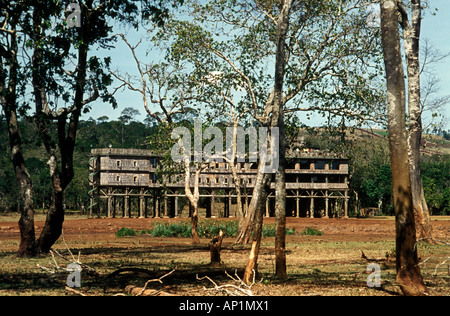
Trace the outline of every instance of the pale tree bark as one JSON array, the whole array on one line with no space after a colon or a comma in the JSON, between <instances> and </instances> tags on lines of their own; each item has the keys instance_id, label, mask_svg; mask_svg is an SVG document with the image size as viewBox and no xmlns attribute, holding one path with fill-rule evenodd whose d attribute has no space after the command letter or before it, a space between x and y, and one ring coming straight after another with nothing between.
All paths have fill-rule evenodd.
<instances>
[{"instance_id":1,"label":"pale tree bark","mask_svg":"<svg viewBox=\"0 0 450 316\"><path fill-rule=\"evenodd\" d=\"M200 244L200 241L198 231L198 213L199 191L199 177L201 173L202 169L198 168L195 172L194 179L194 190L192 193L191 186L191 170L190 161L187 157L184 159L185 177L185 193L192 207L191 222L191 231L193 244Z\"/></svg>"},{"instance_id":2,"label":"pale tree bark","mask_svg":"<svg viewBox=\"0 0 450 316\"><path fill-rule=\"evenodd\" d=\"M424 295L427 291L420 270L416 244L416 233L412 200L411 181L409 174L409 166L407 144L407 135L405 118L406 112L406 104L405 85L398 24L398 5L397 0L382 0L380 4L381 10L381 28L387 84L388 116L389 125L388 127L391 162L393 194L396 228L396 258L397 282L404 295Z\"/></svg>"},{"instance_id":3,"label":"pale tree bark","mask_svg":"<svg viewBox=\"0 0 450 316\"><path fill-rule=\"evenodd\" d=\"M251 284L254 278L253 277L257 270L257 262L261 243L263 222L265 206L265 201L266 201L269 188L268 187L270 182L271 174L263 173L262 171L263 167L261 163L259 165L258 172L252 198L249 207L249 213L253 214L253 231L251 251L250 250L248 261L245 270L243 280L246 284Z\"/></svg>"},{"instance_id":4,"label":"pale tree bark","mask_svg":"<svg viewBox=\"0 0 450 316\"><path fill-rule=\"evenodd\" d=\"M416 228L416 237L425 241L432 242L432 227L430 221L430 215L424 194L420 168L420 152L422 133L422 119L421 98L420 69L419 54L420 50L421 14L421 0L411 0L411 22L409 21L408 14L401 0L399 3L399 9L402 17L401 24L403 31L404 42L408 79L408 101L409 123L408 146L412 195Z\"/></svg>"},{"instance_id":5,"label":"pale tree bark","mask_svg":"<svg viewBox=\"0 0 450 316\"><path fill-rule=\"evenodd\" d=\"M275 249L276 275L281 278L286 277L286 251L285 247L286 233L286 192L285 171L286 161L285 157L286 151L286 147L284 114L283 91L286 62L286 37L289 26L289 19L290 13L294 0L285 0L280 15L277 22L276 56L275 71L274 100L272 123L279 128L280 139L278 151L279 151L279 168L275 175L275 204L276 224Z\"/></svg>"},{"instance_id":6,"label":"pale tree bark","mask_svg":"<svg viewBox=\"0 0 450 316\"><path fill-rule=\"evenodd\" d=\"M286 149L284 117L283 87L286 62L285 42L289 24L289 19L290 11L294 1L292 0L284 0L280 15L277 21L277 34L276 45L277 49L275 67L275 81L272 102L272 127L279 127L279 148L277 148L279 159L279 168L275 175L275 201L276 225L275 248L276 275L282 278L286 277L286 257L285 246L286 214L285 153ZM250 284L257 266L257 262L262 235L263 215L264 206L260 204L267 199L267 185L272 175L267 174L261 175L262 181L261 187L262 191L261 198L255 201L259 207L255 215L254 230L254 236L248 262L245 271L244 278L244 282ZM272 150L276 147L271 145ZM257 189L255 184L255 190Z\"/></svg>"},{"instance_id":7,"label":"pale tree bark","mask_svg":"<svg viewBox=\"0 0 450 316\"><path fill-rule=\"evenodd\" d=\"M244 212L242 208L242 201L241 199L242 195L240 181L240 177L237 171L236 165L235 161L237 156L237 142L238 134L237 136L238 125L238 121L234 119L233 124L233 131L232 152L230 161L228 162L230 167L235 184L236 196L237 204L237 208L239 215L239 219L238 232L242 231L242 225L244 225L245 215L244 217Z\"/></svg>"}]
</instances>

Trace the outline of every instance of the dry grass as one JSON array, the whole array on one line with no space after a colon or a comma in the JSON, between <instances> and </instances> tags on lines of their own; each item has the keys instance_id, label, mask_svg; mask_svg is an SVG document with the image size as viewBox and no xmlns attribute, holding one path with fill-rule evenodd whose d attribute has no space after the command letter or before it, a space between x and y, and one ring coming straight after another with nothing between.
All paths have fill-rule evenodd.
<instances>
[{"instance_id":1,"label":"dry grass","mask_svg":"<svg viewBox=\"0 0 450 316\"><path fill-rule=\"evenodd\" d=\"M99 275L91 275L83 271L80 291L88 295L108 295L123 294L127 285L143 286L148 279L157 278L174 269L175 273L164 280L164 284L151 285L170 293L181 295L207 295L203 288L210 285L207 280L197 281L196 275L203 276L207 275L220 284L230 282L224 271L234 275L236 269L240 275L245 266L250 247L233 245L234 239L224 239L222 254L223 267L209 267L210 256L208 246L209 239L202 239L201 246L193 246L189 239L175 238L157 238L146 236L119 238L114 236L114 228L111 233L102 237L87 238L87 232L82 233L83 239L78 235L66 235L66 241L72 252L76 255L80 252L81 261L96 270ZM327 231L325 227L320 227L326 233L322 236L300 236L300 229L296 229L296 234L287 238L287 247L288 279L279 281L274 275L274 265L273 238L265 238L260 251L257 282L252 288L254 294L268 296L308 295L349 296L400 295L399 290L395 283L395 262L386 260L386 253L392 253L395 246L391 237L378 237L372 240L368 238L357 240L343 236L339 239ZM50 267L54 262L51 256L32 259L17 258L14 253L18 246L18 238L0 238L0 295L76 295L65 290L66 279L69 272L49 274L37 266ZM419 254L424 262L421 266L426 283L433 295L450 295L450 264L441 265L434 276L436 265L450 256L450 246L419 244ZM368 258L380 260L382 288L373 290L366 285L368 261L361 258L361 249ZM66 245L60 239L54 247L59 252L68 256ZM55 258L59 265L64 267L69 263L60 258ZM105 226L110 228L111 223L105 221ZM329 227L330 232L334 232L337 228ZM123 268L122 273L111 274ZM312 221L300 225L311 225Z\"/></svg>"}]
</instances>

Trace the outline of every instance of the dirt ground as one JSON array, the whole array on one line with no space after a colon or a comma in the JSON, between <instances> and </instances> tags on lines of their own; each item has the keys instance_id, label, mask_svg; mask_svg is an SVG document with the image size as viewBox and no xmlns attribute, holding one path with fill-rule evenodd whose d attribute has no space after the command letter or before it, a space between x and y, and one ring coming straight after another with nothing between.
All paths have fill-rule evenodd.
<instances>
[{"instance_id":1,"label":"dirt ground","mask_svg":"<svg viewBox=\"0 0 450 316\"><path fill-rule=\"evenodd\" d=\"M287 218L287 228L295 228L295 234L287 236L287 248L288 280L278 280L274 275L275 266L273 246L275 238L264 238L257 266L261 280L252 287L253 295L275 296L306 295L348 296L353 295L400 295L395 282L395 257L393 262L386 258L386 253L392 253L395 248L395 226L392 216L360 219L329 219ZM174 268L178 271L166 280L160 289L178 295L213 295L224 294L209 290L213 285L206 280L198 281L197 275L208 275L220 284L232 281L223 271L231 273L244 267L249 254L249 245L241 246L234 245L234 239L228 238L224 240L221 254L223 265L213 268L209 266L210 255L208 245L210 239L202 238L200 246L192 246L190 238L163 238L144 235L120 238L114 234L123 227L141 230L151 228L155 222L187 221L188 219L172 219L104 218L90 219L80 216L67 216L64 225L64 239L60 238L54 248L63 253L69 247L75 253L79 252L83 262L96 268L101 275L116 273L118 269L129 267L154 271L152 277L158 277ZM64 289L65 275L57 282L49 283L45 274L35 266L49 265L50 259L45 258L30 262L14 257L21 239L16 217L0 217L0 295L69 295ZM419 250L423 263L422 267L426 282L433 295L450 295L450 285L449 244L439 246L420 246ZM123 293L126 284L142 285L149 275L116 276L114 283L101 281L97 279L85 280L81 291L91 295L109 295ZM366 285L368 261L360 256L362 250L368 258L373 259L382 266L383 285L381 290L369 289ZM450 217L434 217L432 221L435 239L450 242ZM305 236L300 233L308 227L323 231L323 236ZM36 234L42 229L45 217L37 215ZM266 218L263 224L275 224L275 218ZM446 264L435 270L438 264L446 260ZM43 283L46 290L42 292ZM235 219L219 219L226 221Z\"/></svg>"},{"instance_id":2,"label":"dirt ground","mask_svg":"<svg viewBox=\"0 0 450 316\"><path fill-rule=\"evenodd\" d=\"M300 232L309 227L318 229L324 233L322 236L304 236L297 234L288 237L288 242L303 242L313 240L319 240L325 242L345 242L356 241L361 242L392 241L395 235L395 225L392 217L376 217L372 218L357 219L355 218L346 219L298 218L287 218L287 228L294 228L296 232ZM189 219L181 218L174 219L164 218L97 218L93 219L81 218L81 216L67 216L63 226L64 234L66 241L76 240L88 242L92 241L107 244L116 240L115 232L124 227L139 230L151 228L154 223L163 223L181 221L186 221ZM432 222L434 234L436 239L446 240L450 239L450 217L434 217ZM2 222L0 217L0 241L11 240L19 240L20 236L19 228L17 223L11 220ZM37 234L42 229L44 221L42 220L35 223ZM275 224L275 218L264 218L264 224ZM173 238L168 238L167 243L173 241ZM219 219L224 221L237 219L229 218L231 219ZM155 242L160 243L161 239L155 240Z\"/></svg>"}]
</instances>

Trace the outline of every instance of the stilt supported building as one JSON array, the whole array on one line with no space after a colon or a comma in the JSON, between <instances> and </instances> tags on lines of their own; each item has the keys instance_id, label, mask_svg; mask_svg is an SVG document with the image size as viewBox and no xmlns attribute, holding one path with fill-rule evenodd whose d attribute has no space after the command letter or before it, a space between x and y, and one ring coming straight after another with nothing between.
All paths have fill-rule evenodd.
<instances>
[{"instance_id":1,"label":"stilt supported building","mask_svg":"<svg viewBox=\"0 0 450 316\"><path fill-rule=\"evenodd\" d=\"M184 192L184 174L173 174L169 176L162 176L159 171L160 157L147 150L107 148L92 149L90 161L90 195L91 201L90 216L125 217L189 217L190 207ZM315 150L302 149L290 155L286 170L286 191L287 200L286 215L300 217L348 217L349 188L348 183L349 172L348 160ZM229 166L228 162L212 162L201 174L199 180L201 215L205 217L233 217L238 215L237 204L236 183ZM251 199L257 172L257 163L236 163L238 179L241 190L242 205L245 211ZM266 203L266 216L274 216L274 176Z\"/></svg>"}]
</instances>

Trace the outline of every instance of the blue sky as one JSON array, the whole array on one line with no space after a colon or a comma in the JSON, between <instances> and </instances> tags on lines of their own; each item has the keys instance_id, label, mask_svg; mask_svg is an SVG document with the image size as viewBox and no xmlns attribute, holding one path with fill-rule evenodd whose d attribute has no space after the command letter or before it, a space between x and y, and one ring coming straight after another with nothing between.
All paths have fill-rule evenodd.
<instances>
[{"instance_id":1,"label":"blue sky","mask_svg":"<svg viewBox=\"0 0 450 316\"><path fill-rule=\"evenodd\" d=\"M435 48L438 49L443 53L450 53L450 0L430 0L430 8L425 14L422 24L422 32L421 37L424 39L429 39ZM440 96L450 95L450 56L446 60L434 66L435 73L441 81L440 84ZM450 105L448 105L442 110L442 114L447 118L446 129L450 129ZM435 12L435 15L432 15L431 12Z\"/></svg>"},{"instance_id":2,"label":"blue sky","mask_svg":"<svg viewBox=\"0 0 450 316\"><path fill-rule=\"evenodd\" d=\"M429 0L430 6L426 12L422 24L422 39L428 39L432 45L443 53L450 53L450 0ZM126 91L124 92L119 92L116 96L119 106L115 111L110 105L99 102L93 104L92 111L82 116L85 120L91 117L95 119L105 115L113 120L118 118L125 107L133 107L139 110L142 115L137 118L142 121L146 115L140 94L135 92ZM114 69L118 68L123 72L130 72L135 73L136 68L129 49L120 40L115 50L106 53L111 55ZM439 95L450 95L450 57L434 66L435 74L441 81ZM140 37L140 34L135 34L133 30L129 31L121 29L116 32L126 33L126 34L132 44L136 44ZM450 107L448 104L441 112L450 121ZM144 42L140 45L141 51L141 55L145 60L145 49L148 44ZM319 116L313 116L309 123L314 124L320 124L319 120ZM445 129L450 129L450 123L446 122Z\"/></svg>"}]
</instances>

